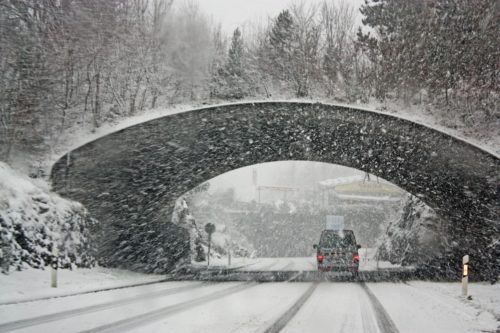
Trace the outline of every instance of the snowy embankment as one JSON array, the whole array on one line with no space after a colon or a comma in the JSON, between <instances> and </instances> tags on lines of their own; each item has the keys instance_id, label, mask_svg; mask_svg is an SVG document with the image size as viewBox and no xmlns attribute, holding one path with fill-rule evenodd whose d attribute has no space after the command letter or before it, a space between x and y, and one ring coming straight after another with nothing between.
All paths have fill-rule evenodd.
<instances>
[{"instance_id":1,"label":"snowy embankment","mask_svg":"<svg viewBox=\"0 0 500 333\"><path fill-rule=\"evenodd\" d=\"M430 294L437 294L457 300L462 303L472 307L480 311L486 311L492 314L498 322L500 329L500 284L492 284L485 282L471 283L469 284L468 293L470 295L470 299L466 299L460 296L461 288L461 284L457 283L439 283L419 281L411 281L409 285L420 290L424 290Z\"/></svg>"},{"instance_id":2,"label":"snowy embankment","mask_svg":"<svg viewBox=\"0 0 500 333\"><path fill-rule=\"evenodd\" d=\"M75 267L92 267L95 263L94 253L95 249L91 234L91 230L96 224L82 204L64 199L50 191L47 184L41 181L31 179L12 169L4 163L0 161L0 265L4 274L11 270L21 270L29 267L38 268L43 268L51 263L54 257L54 245L58 250L58 262L60 267L70 268Z\"/></svg>"},{"instance_id":3,"label":"snowy embankment","mask_svg":"<svg viewBox=\"0 0 500 333\"><path fill-rule=\"evenodd\" d=\"M90 269L58 270L58 288L51 288L51 270L30 269L20 272L13 272L8 275L0 274L0 304L9 303L22 302L44 298L65 296L109 289L121 288L164 280L166 276L160 275L144 274L118 269L97 267Z\"/></svg>"},{"instance_id":4,"label":"snowy embankment","mask_svg":"<svg viewBox=\"0 0 500 333\"><path fill-rule=\"evenodd\" d=\"M452 283L440 283L432 282L412 281L406 284L382 283L371 283L367 284L370 289L380 302L396 325L400 332L493 332L497 332L500 328L500 286L483 283L469 283L469 294L472 299L467 299L461 296L461 286L460 282Z\"/></svg>"}]
</instances>

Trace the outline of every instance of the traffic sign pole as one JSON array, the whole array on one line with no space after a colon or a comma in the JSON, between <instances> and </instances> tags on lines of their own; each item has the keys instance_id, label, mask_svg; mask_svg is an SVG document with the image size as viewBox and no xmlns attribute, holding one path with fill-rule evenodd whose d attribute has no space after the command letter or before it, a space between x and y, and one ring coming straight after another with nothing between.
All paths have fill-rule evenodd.
<instances>
[{"instance_id":1,"label":"traffic sign pole","mask_svg":"<svg viewBox=\"0 0 500 333\"><path fill-rule=\"evenodd\" d=\"M208 236L208 251L207 262L207 266L211 265L210 264L210 259L211 243L211 233L209 233Z\"/></svg>"},{"instance_id":2,"label":"traffic sign pole","mask_svg":"<svg viewBox=\"0 0 500 333\"><path fill-rule=\"evenodd\" d=\"M53 248L53 252L51 266L51 287L53 288L57 288L57 280L58 260L58 250L56 245L54 243Z\"/></svg>"},{"instance_id":3,"label":"traffic sign pole","mask_svg":"<svg viewBox=\"0 0 500 333\"><path fill-rule=\"evenodd\" d=\"M208 251L207 264L207 268L210 264L210 259L211 241L211 236L214 231L215 233L216 228L214 224L210 223L207 223L205 226L205 231L208 235Z\"/></svg>"}]
</instances>

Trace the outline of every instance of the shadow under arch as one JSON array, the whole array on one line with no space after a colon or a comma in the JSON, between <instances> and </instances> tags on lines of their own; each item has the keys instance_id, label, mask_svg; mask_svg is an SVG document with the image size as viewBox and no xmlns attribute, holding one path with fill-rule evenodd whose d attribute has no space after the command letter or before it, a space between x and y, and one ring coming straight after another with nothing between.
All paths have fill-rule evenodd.
<instances>
[{"instance_id":1,"label":"shadow under arch","mask_svg":"<svg viewBox=\"0 0 500 333\"><path fill-rule=\"evenodd\" d=\"M158 213L162 207L172 212L175 200L187 191L212 178L238 168L266 162L293 160L313 161L343 165L376 175L419 197L443 218L452 222L456 239L465 250L483 249L498 231L499 211L499 158L475 146L440 131L391 115L346 107L316 103L274 102L261 102L214 106L159 118L118 131L79 147L58 160L52 169L51 176L54 190L72 199L82 202L99 221L125 229L137 228L137 232L119 235L108 242L116 244L129 242L141 249L140 253L131 253L118 256L110 249L105 255L112 257L112 264L119 265L121 259L127 267L155 261L153 252L166 243L176 242L176 246L163 249L171 257L170 266L185 255L185 232L159 219Z\"/></svg>"}]
</instances>

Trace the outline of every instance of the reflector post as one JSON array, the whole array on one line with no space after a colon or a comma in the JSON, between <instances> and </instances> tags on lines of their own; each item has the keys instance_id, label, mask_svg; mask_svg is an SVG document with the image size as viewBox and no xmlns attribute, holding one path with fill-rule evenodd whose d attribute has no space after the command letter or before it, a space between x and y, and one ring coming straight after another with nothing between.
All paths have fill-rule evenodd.
<instances>
[{"instance_id":1,"label":"reflector post","mask_svg":"<svg viewBox=\"0 0 500 333\"><path fill-rule=\"evenodd\" d=\"M470 256L466 255L464 257L463 255L462 265L463 263L462 278L462 295L465 297L469 296L468 295L468 284L469 264L469 257Z\"/></svg>"}]
</instances>

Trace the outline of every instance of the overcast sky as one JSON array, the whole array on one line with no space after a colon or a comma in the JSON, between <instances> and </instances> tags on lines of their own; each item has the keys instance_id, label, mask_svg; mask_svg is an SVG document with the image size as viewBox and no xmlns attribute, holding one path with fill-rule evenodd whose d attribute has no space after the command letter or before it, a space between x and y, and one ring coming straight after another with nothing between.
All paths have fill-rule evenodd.
<instances>
[{"instance_id":1,"label":"overcast sky","mask_svg":"<svg viewBox=\"0 0 500 333\"><path fill-rule=\"evenodd\" d=\"M256 186L289 187L303 189L310 189L314 188L317 182L328 179L356 175L364 175L364 173L358 170L337 165L324 163L303 161L282 161L255 165L231 171L215 178L210 181L210 192L214 192L222 189L231 188L235 188L235 192L238 199L245 201L256 200L256 190L253 184L253 170L257 172Z\"/></svg>"},{"instance_id":2,"label":"overcast sky","mask_svg":"<svg viewBox=\"0 0 500 333\"><path fill-rule=\"evenodd\" d=\"M284 9L294 1L292 0L199 0L200 7L210 16L221 23L223 31L229 34L237 27L242 27L250 21L255 21L264 20L270 17L275 17ZM357 9L364 3L364 0L343 0L348 3ZM303 0L308 4L320 4L325 0ZM328 0L334 2L340 2L341 0Z\"/></svg>"}]
</instances>

